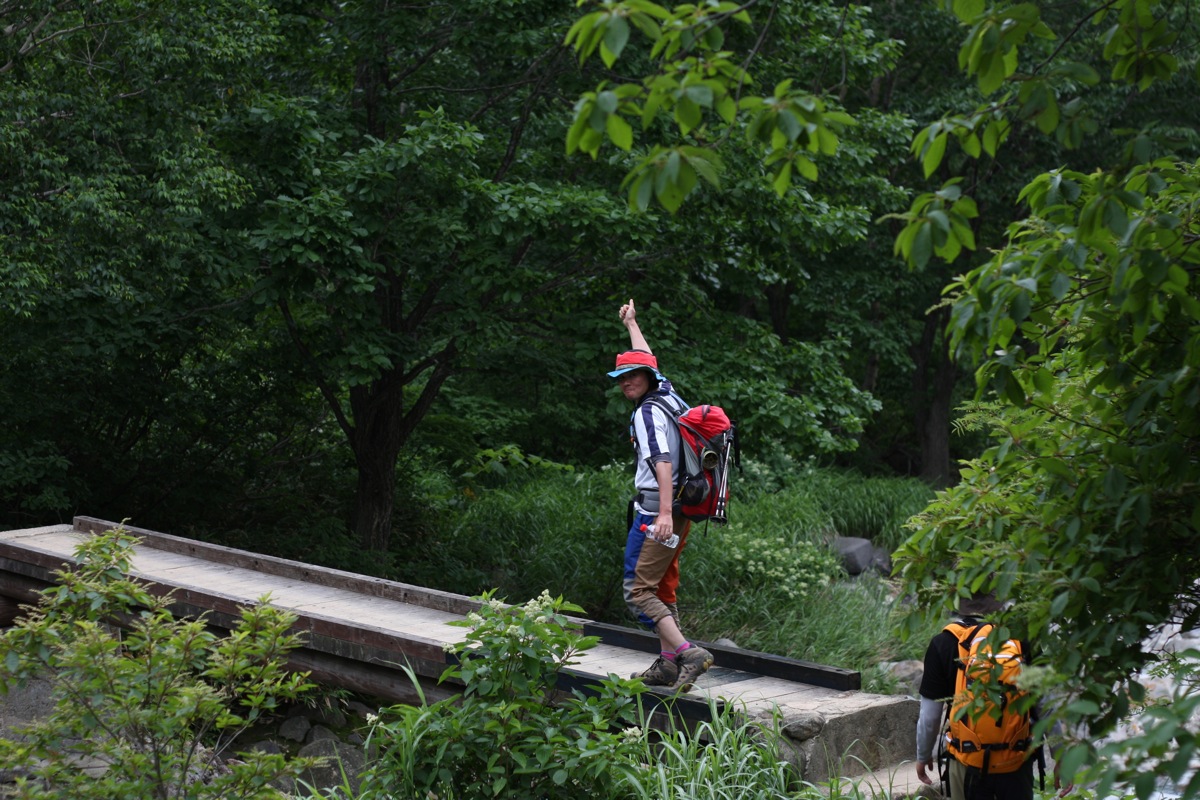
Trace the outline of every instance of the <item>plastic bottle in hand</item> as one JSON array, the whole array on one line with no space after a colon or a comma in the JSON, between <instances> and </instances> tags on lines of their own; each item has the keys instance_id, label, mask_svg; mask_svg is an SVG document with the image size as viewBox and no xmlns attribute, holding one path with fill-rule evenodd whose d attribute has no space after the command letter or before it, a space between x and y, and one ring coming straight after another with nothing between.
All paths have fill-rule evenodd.
<instances>
[{"instance_id":1,"label":"plastic bottle in hand","mask_svg":"<svg viewBox=\"0 0 1200 800\"><path fill-rule=\"evenodd\" d=\"M679 535L673 533L665 542L658 542L666 547L673 549L676 548L679 542ZM652 537L655 532L655 526L653 525L642 524L640 530Z\"/></svg>"}]
</instances>

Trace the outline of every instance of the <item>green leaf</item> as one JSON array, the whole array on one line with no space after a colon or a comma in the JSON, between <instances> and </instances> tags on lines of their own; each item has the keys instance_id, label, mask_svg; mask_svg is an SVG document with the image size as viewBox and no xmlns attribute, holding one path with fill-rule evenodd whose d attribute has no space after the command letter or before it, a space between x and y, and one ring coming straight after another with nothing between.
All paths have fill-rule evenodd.
<instances>
[{"instance_id":1,"label":"green leaf","mask_svg":"<svg viewBox=\"0 0 1200 800\"><path fill-rule=\"evenodd\" d=\"M1042 133L1047 134L1054 132L1059 125L1060 115L1058 104L1053 94L1048 92L1046 100L1047 106L1037 115L1036 120L1037 127Z\"/></svg>"},{"instance_id":2,"label":"green leaf","mask_svg":"<svg viewBox=\"0 0 1200 800\"><path fill-rule=\"evenodd\" d=\"M924 174L926 178L930 177L939 167L944 156L947 144L948 135L944 132L937 135L932 141L922 160Z\"/></svg>"},{"instance_id":3,"label":"green leaf","mask_svg":"<svg viewBox=\"0 0 1200 800\"><path fill-rule=\"evenodd\" d=\"M775 177L772 183L773 188L778 197L782 197L790 186L791 182L791 174L792 166L791 162L784 162L782 167Z\"/></svg>"},{"instance_id":4,"label":"green leaf","mask_svg":"<svg viewBox=\"0 0 1200 800\"><path fill-rule=\"evenodd\" d=\"M719 175L721 165L719 160L702 151L696 150L688 152L688 162L698 175L713 186L720 186Z\"/></svg>"},{"instance_id":5,"label":"green leaf","mask_svg":"<svg viewBox=\"0 0 1200 800\"><path fill-rule=\"evenodd\" d=\"M985 6L984 0L953 0L953 13L963 22L970 23L974 21L978 16L982 14Z\"/></svg>"},{"instance_id":6,"label":"green leaf","mask_svg":"<svg viewBox=\"0 0 1200 800\"><path fill-rule=\"evenodd\" d=\"M910 259L916 267L924 267L929 261L933 251L932 238L932 225L927 219L914 224L917 226L910 255Z\"/></svg>"},{"instance_id":7,"label":"green leaf","mask_svg":"<svg viewBox=\"0 0 1200 800\"><path fill-rule=\"evenodd\" d=\"M611 68L622 52L628 41L630 33L629 25L624 16L612 16L605 29L604 36L604 45L601 49L601 56L606 66Z\"/></svg>"},{"instance_id":8,"label":"green leaf","mask_svg":"<svg viewBox=\"0 0 1200 800\"><path fill-rule=\"evenodd\" d=\"M802 153L798 153L793 160L798 173L807 180L814 182L818 180L818 167L812 160Z\"/></svg>"},{"instance_id":9,"label":"green leaf","mask_svg":"<svg viewBox=\"0 0 1200 800\"><path fill-rule=\"evenodd\" d=\"M685 135L699 125L702 120L702 112L699 106L686 94L678 98L675 108L675 120L680 129L680 133Z\"/></svg>"},{"instance_id":10,"label":"green leaf","mask_svg":"<svg viewBox=\"0 0 1200 800\"><path fill-rule=\"evenodd\" d=\"M610 140L618 147L628 152L631 148L633 140L632 128L628 122L618 114L610 114L606 123L606 130Z\"/></svg>"},{"instance_id":11,"label":"green leaf","mask_svg":"<svg viewBox=\"0 0 1200 800\"><path fill-rule=\"evenodd\" d=\"M732 94L724 93L716 102L714 107L720 117L727 123L732 123L736 116L737 112L737 103Z\"/></svg>"}]
</instances>

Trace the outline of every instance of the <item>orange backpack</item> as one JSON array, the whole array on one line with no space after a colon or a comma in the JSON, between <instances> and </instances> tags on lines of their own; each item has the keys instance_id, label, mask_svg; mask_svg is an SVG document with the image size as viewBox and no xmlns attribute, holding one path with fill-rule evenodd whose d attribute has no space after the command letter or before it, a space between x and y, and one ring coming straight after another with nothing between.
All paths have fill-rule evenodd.
<instances>
[{"instance_id":1,"label":"orange backpack","mask_svg":"<svg viewBox=\"0 0 1200 800\"><path fill-rule=\"evenodd\" d=\"M980 769L984 774L1013 772L1019 768L1030 754L1032 743L1030 714L1012 709L1014 702L1026 694L1017 688L1016 680L1026 656L1019 641L1010 639L995 647L987 639L994 626L986 622L972 627L952 622L944 628L958 639L959 662L946 742L950 754L963 764ZM976 694L980 683L988 683L997 679L1003 688L1003 699L999 708L983 693Z\"/></svg>"}]
</instances>

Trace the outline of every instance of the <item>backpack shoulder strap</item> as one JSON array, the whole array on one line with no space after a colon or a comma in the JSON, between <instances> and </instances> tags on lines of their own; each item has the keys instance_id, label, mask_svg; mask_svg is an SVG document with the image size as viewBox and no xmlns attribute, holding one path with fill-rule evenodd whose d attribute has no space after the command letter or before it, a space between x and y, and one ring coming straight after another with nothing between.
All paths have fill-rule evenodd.
<instances>
[{"instance_id":1,"label":"backpack shoulder strap","mask_svg":"<svg viewBox=\"0 0 1200 800\"><path fill-rule=\"evenodd\" d=\"M688 410L686 404L674 394L666 395L654 393L644 399L642 404L650 404L658 407L667 413L673 420L677 421L680 416Z\"/></svg>"},{"instance_id":2,"label":"backpack shoulder strap","mask_svg":"<svg viewBox=\"0 0 1200 800\"><path fill-rule=\"evenodd\" d=\"M950 633L957 639L960 646L969 649L970 643L979 633L982 629L991 627L991 623L983 622L974 625L966 624L960 621L956 621L946 625L943 630Z\"/></svg>"},{"instance_id":3,"label":"backpack shoulder strap","mask_svg":"<svg viewBox=\"0 0 1200 800\"><path fill-rule=\"evenodd\" d=\"M966 664L971 654L972 643L984 629L992 627L991 623L983 622L973 625L965 624L961 622L953 622L945 626L943 630L951 633L957 639L958 647L958 658L954 660L958 678L961 682L965 677ZM963 689L961 685L956 688L957 692Z\"/></svg>"}]
</instances>

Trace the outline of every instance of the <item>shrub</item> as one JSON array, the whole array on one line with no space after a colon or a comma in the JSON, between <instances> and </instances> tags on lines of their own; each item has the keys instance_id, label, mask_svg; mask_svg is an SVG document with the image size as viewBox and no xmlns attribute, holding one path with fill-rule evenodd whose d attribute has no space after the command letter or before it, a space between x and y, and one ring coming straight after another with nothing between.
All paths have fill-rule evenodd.
<instances>
[{"instance_id":1,"label":"shrub","mask_svg":"<svg viewBox=\"0 0 1200 800\"><path fill-rule=\"evenodd\" d=\"M288 632L296 618L264 603L244 610L237 626L223 639L208 631L203 620L176 620L169 611L170 597L155 597L140 583L127 577L134 538L121 529L88 539L77 548L78 568L57 573L60 584L45 591L38 606L0 636L0 691L33 679L50 679L54 704L52 713L21 731L21 740L0 739L0 763L22 775L20 797L73 799L137 797L250 800L280 796L269 784L282 777L296 777L313 762L253 752L231 762L224 757L239 733L283 700L292 700L310 687L301 674L286 673L282 667L299 640ZM81 764L100 765L103 774L81 768Z\"/></svg>"},{"instance_id":2,"label":"shrub","mask_svg":"<svg viewBox=\"0 0 1200 800\"><path fill-rule=\"evenodd\" d=\"M809 541L790 541L785 536L760 533L741 526L731 525L721 532L726 567L733 578L735 589L755 592L783 603L800 600L828 585L832 579L843 574L838 556L826 546Z\"/></svg>"},{"instance_id":3,"label":"shrub","mask_svg":"<svg viewBox=\"0 0 1200 800\"><path fill-rule=\"evenodd\" d=\"M460 798L503 797L509 800L620 796L641 746L642 730L637 726L640 683L611 677L599 683L593 694L560 692L557 680L576 654L597 644L596 637L580 637L564 614L580 609L545 593L522 606L507 606L485 593L482 608L460 623L471 628L464 641L448 648L460 661L442 676L463 682L463 696L428 705L392 707L373 720L370 742L379 752L362 785L362 799L435 796Z\"/></svg>"}]
</instances>

